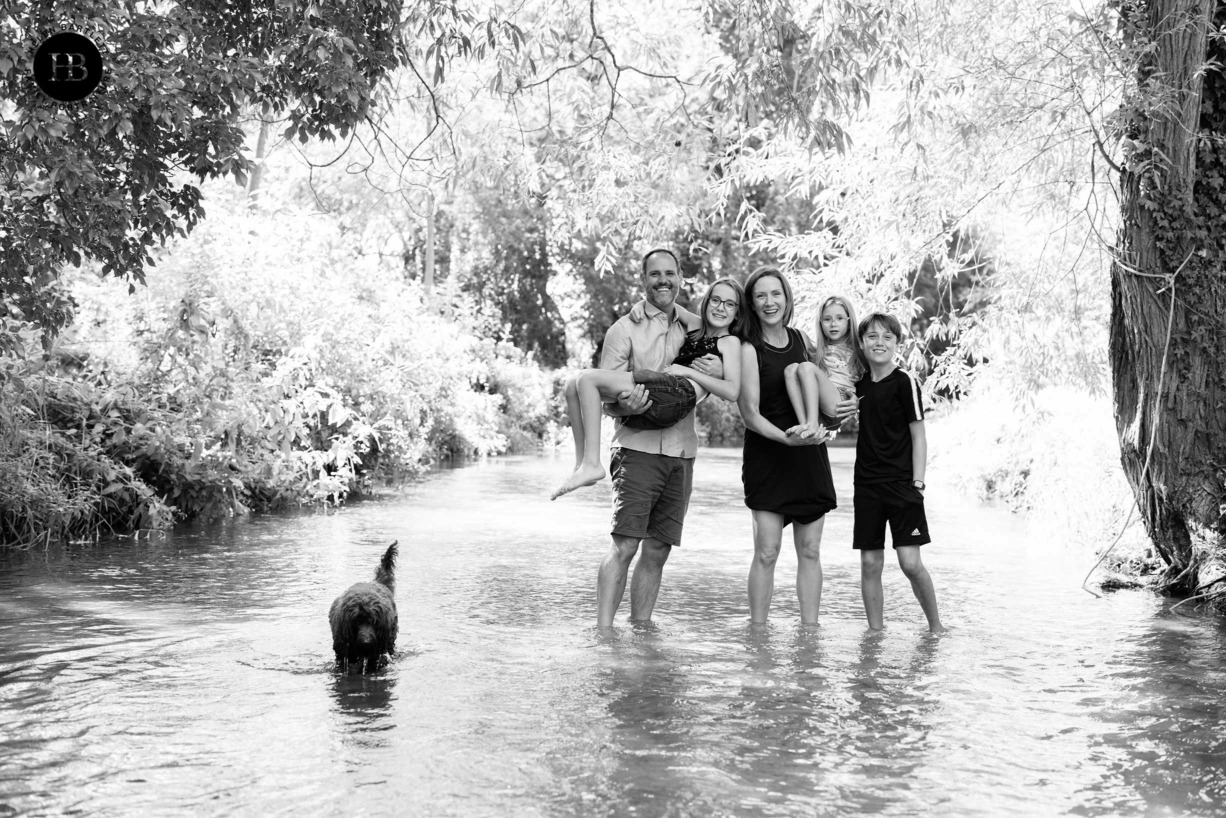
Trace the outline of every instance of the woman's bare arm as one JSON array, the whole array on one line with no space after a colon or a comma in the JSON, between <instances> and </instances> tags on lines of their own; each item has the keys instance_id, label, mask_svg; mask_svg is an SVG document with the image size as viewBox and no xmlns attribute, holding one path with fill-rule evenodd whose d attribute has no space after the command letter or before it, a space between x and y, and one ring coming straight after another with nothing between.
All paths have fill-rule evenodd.
<instances>
[{"instance_id":1,"label":"woman's bare arm","mask_svg":"<svg viewBox=\"0 0 1226 818\"><path fill-rule=\"evenodd\" d=\"M759 368L757 354L752 344L742 342L741 369L741 386L738 402L738 407L746 428L772 441L791 446L817 445L825 442L827 436L819 434L805 439L797 435L790 436L762 416L759 411L760 393Z\"/></svg>"}]
</instances>

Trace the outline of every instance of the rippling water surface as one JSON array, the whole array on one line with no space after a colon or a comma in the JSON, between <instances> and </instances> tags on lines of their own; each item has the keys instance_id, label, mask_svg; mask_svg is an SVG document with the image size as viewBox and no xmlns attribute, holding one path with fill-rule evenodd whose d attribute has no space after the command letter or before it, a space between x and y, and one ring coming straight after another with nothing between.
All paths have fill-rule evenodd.
<instances>
[{"instance_id":1,"label":"rippling water surface","mask_svg":"<svg viewBox=\"0 0 1226 818\"><path fill-rule=\"evenodd\" d=\"M897 564L886 563L886 632L869 635L863 625L856 556L850 549L850 450L832 450L842 507L828 517L823 548L826 583L819 631L799 630L794 591L795 553L781 556L771 626L749 629L744 584L751 552L749 518L740 499L738 451L702 451L684 541L668 563L654 627L630 627L623 604L615 634L602 636L593 628L595 569L607 546L608 484L550 503L546 496L567 470L562 459L509 457L438 474L403 497L354 505L335 513L249 520L155 539L0 555L0 814L159 815L803 815L1221 815L1226 799L1226 631L1221 620L1137 591L1095 598L1078 588L1088 561L1049 544L1041 525L939 493L928 498L935 543L924 550L950 633L932 638ZM342 676L332 668L326 609L347 584L368 578L392 538L399 538L400 655L384 673Z\"/></svg>"}]
</instances>

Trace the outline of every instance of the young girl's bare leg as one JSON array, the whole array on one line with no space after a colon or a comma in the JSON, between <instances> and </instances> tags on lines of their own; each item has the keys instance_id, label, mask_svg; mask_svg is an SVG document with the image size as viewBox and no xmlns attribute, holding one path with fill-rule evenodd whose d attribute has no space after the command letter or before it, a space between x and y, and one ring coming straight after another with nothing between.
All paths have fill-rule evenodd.
<instances>
[{"instance_id":1,"label":"young girl's bare leg","mask_svg":"<svg viewBox=\"0 0 1226 818\"><path fill-rule=\"evenodd\" d=\"M592 485L604 478L605 472L600 463L600 438L603 403L616 401L618 394L635 387L632 373L597 369L589 369L580 373L572 379L575 386L575 399L572 403L570 391L571 380L567 385L567 410L576 444L576 466L571 476L552 493L551 500L582 487Z\"/></svg>"},{"instance_id":2,"label":"young girl's bare leg","mask_svg":"<svg viewBox=\"0 0 1226 818\"><path fill-rule=\"evenodd\" d=\"M566 409L571 428L574 441L574 469L578 469L582 462L585 443L584 428L578 390L578 373L568 378L566 382L564 392L566 403Z\"/></svg>"},{"instance_id":3,"label":"young girl's bare leg","mask_svg":"<svg viewBox=\"0 0 1226 818\"><path fill-rule=\"evenodd\" d=\"M818 399L814 401L814 405L820 408L820 411L830 417L836 417L838 405L841 399L838 389L831 380L826 372L816 365L808 364L815 379Z\"/></svg>"},{"instance_id":4,"label":"young girl's bare leg","mask_svg":"<svg viewBox=\"0 0 1226 818\"><path fill-rule=\"evenodd\" d=\"M823 374L818 367L809 362L788 364L784 371L785 385L791 403L801 426L799 433L801 437L813 437L820 427L818 412L820 390L818 376Z\"/></svg>"}]
</instances>

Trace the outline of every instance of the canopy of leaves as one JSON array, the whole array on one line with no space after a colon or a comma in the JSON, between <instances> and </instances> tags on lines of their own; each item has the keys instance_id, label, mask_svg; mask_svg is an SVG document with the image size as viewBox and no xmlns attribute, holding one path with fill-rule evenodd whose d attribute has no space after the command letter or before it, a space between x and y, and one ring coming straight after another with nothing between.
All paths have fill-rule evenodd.
<instances>
[{"instance_id":1,"label":"canopy of leaves","mask_svg":"<svg viewBox=\"0 0 1226 818\"><path fill-rule=\"evenodd\" d=\"M106 273L141 280L152 260L151 248L190 230L204 213L197 181L229 174L242 183L249 169L240 117L251 106L285 116L291 130L305 138L343 136L367 115L378 80L402 61L397 41L401 0L183 0L179 2L84 0L69 5L41 1L0 11L0 87L7 102L0 104L0 258L3 274L4 312L23 315L50 332L69 319L69 303L55 291L55 277L62 264L97 259ZM66 108L47 97L31 83L33 52L44 31L63 25L91 35L104 50L107 81L78 107Z\"/></svg>"}]
</instances>

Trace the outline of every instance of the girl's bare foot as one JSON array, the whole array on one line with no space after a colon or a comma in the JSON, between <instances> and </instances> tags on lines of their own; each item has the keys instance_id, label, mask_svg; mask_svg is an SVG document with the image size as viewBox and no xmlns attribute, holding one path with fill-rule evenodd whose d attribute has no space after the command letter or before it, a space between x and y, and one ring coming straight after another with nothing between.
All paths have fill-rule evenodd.
<instances>
[{"instance_id":1,"label":"girl's bare foot","mask_svg":"<svg viewBox=\"0 0 1226 818\"><path fill-rule=\"evenodd\" d=\"M605 471L598 465L580 465L570 477L551 495L550 499L554 500L561 496L577 489L595 484L605 477Z\"/></svg>"}]
</instances>

